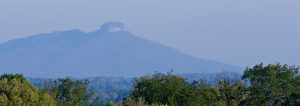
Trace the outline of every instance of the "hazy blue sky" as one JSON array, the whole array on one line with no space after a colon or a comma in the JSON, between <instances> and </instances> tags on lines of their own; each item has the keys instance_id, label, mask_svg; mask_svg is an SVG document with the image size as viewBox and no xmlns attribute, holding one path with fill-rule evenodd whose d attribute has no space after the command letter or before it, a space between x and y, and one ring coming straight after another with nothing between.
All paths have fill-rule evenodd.
<instances>
[{"instance_id":1,"label":"hazy blue sky","mask_svg":"<svg viewBox=\"0 0 300 106\"><path fill-rule=\"evenodd\" d=\"M35 34L60 30L79 29L85 32L90 32L96 30L103 23L109 21L119 21L125 23L130 31L141 37L167 45L197 57L215 60L240 66L252 65L261 62L272 63L277 61L290 64L300 65L300 0L0 0L0 42Z\"/></svg>"}]
</instances>

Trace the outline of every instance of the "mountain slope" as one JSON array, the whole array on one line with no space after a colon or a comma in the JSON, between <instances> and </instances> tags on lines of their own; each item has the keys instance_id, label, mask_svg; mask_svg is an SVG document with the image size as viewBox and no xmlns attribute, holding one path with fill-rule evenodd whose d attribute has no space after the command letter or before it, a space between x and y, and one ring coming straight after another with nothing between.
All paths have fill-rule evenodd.
<instances>
[{"instance_id":1,"label":"mountain slope","mask_svg":"<svg viewBox=\"0 0 300 106\"><path fill-rule=\"evenodd\" d=\"M33 77L61 77L65 76L82 77L105 76L113 76L130 77L150 74L156 71L162 72L166 72L172 69L177 73L211 73L225 71L241 71L241 69L237 67L213 61L196 58L173 49L151 41L140 38L127 31L124 24L114 22L105 24L98 30L91 33L84 33L77 30L57 32L37 35L21 39L13 40L0 45L0 73L22 73L26 76Z\"/></svg>"}]
</instances>

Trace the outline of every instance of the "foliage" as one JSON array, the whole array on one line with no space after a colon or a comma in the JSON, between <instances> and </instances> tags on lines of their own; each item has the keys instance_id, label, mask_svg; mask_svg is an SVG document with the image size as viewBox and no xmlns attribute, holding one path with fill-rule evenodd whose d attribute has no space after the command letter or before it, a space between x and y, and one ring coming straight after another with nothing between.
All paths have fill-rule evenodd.
<instances>
[{"instance_id":1,"label":"foliage","mask_svg":"<svg viewBox=\"0 0 300 106\"><path fill-rule=\"evenodd\" d=\"M236 79L229 74L225 73L220 74L217 78L217 83L208 82L204 80L190 82L179 76L171 74L170 73L166 74L157 73L151 76L146 76L136 79L133 90L131 93L130 99L137 101L139 97L140 98L145 98L145 103L150 103L167 104L171 106L201 106L205 105L228 106L251 105L281 105L285 106L290 105L299 105L300 99L300 77L298 73L299 68L294 66L282 65L278 63L276 64L270 64L266 66L262 64L257 65L252 68L247 68L242 76L240 80Z\"/></svg>"},{"instance_id":2,"label":"foliage","mask_svg":"<svg viewBox=\"0 0 300 106\"><path fill-rule=\"evenodd\" d=\"M117 103L121 103L123 100L123 99L128 97L131 89L132 89L132 82L133 78L129 78L111 77L91 77L93 78L77 79L71 79L74 80L87 80L89 81L89 85L88 86L89 90L93 92L93 96L91 97L89 101L93 103L104 105L108 103L109 101L113 101ZM35 78L27 78L31 83L40 89L44 89L46 86L50 86L49 85L49 83L53 83L54 82L52 81L56 79L51 79ZM50 85L54 85L55 84L50 84Z\"/></svg>"},{"instance_id":3,"label":"foliage","mask_svg":"<svg viewBox=\"0 0 300 106\"><path fill-rule=\"evenodd\" d=\"M218 105L222 105L231 106L236 106L241 105L242 102L245 101L246 95L246 86L243 82L239 81L236 81L231 83L230 84L229 79L224 79L220 80L218 87L219 85L219 88L215 90L214 90L217 97Z\"/></svg>"},{"instance_id":4,"label":"foliage","mask_svg":"<svg viewBox=\"0 0 300 106\"><path fill-rule=\"evenodd\" d=\"M87 80L78 80L74 81L70 78L63 78L65 79L60 79L53 81L48 81L43 91L49 92L57 101L59 105L63 105L70 106L68 105L76 106L87 105L91 103L89 101L92 96L93 96L93 92L91 92L88 88L89 81Z\"/></svg>"},{"instance_id":5,"label":"foliage","mask_svg":"<svg viewBox=\"0 0 300 106\"><path fill-rule=\"evenodd\" d=\"M187 86L188 83L182 78L178 76L174 75L172 75L169 73L166 75L159 73L157 73L152 76L145 76L138 79L136 79L136 81L134 85L134 88L130 96L136 100L141 97L144 98L146 102L151 104L154 103L162 104L179 105L188 104L189 100L193 98L188 93L184 93L182 92L187 92L188 87Z\"/></svg>"},{"instance_id":6,"label":"foliage","mask_svg":"<svg viewBox=\"0 0 300 106\"><path fill-rule=\"evenodd\" d=\"M27 105L52 106L56 105L56 102L53 97L52 97L48 94L46 92L40 91L33 86L20 74L13 75L9 74L5 74L0 77L0 105L9 105L13 106Z\"/></svg>"},{"instance_id":7,"label":"foliage","mask_svg":"<svg viewBox=\"0 0 300 106\"><path fill-rule=\"evenodd\" d=\"M299 68L294 66L282 65L278 63L276 64L270 64L266 66L265 67L262 63L257 65L252 68L247 68L242 77L242 79L244 79L250 81L250 87L248 88L249 92L249 95L246 103L250 105L258 104L267 105L290 105L295 104L300 105L298 101L300 97L296 96L299 95L299 90L300 85L299 80L299 73L298 75Z\"/></svg>"},{"instance_id":8,"label":"foliage","mask_svg":"<svg viewBox=\"0 0 300 106\"><path fill-rule=\"evenodd\" d=\"M191 106L214 105L218 105L237 106L240 102L244 100L244 93L246 85L241 82L237 81L233 83L228 83L229 79L220 79L218 86L214 86L203 80L199 81L194 81L190 83L180 76L174 75L170 73L166 74L157 73L151 76L146 76L136 79L133 90L131 94L130 99L137 101L141 98L144 98L146 103L150 103L151 104L155 103L160 104L166 104L172 106Z\"/></svg>"},{"instance_id":9,"label":"foliage","mask_svg":"<svg viewBox=\"0 0 300 106\"><path fill-rule=\"evenodd\" d=\"M111 98L109 102L105 102L105 106L244 106L253 105L258 106L262 105L287 106L296 106L300 105L300 82L299 67L284 65L277 63L265 66L262 64L258 64L251 68L247 68L240 80L236 77L240 74L221 73L212 76L216 79L214 80L210 79L188 80L181 76L170 73L164 74L160 73L156 73L152 75L145 76L135 79L133 84L129 84L128 80L124 81L114 78L116 80L105 80L96 78L85 80L77 80L69 78L54 80L43 80L43 84L37 88L33 86L20 74L13 75L9 74L5 74L0 77L0 105L36 105L43 106L47 105L54 106L83 106L87 105L94 106L99 106L99 103L103 103L103 96L107 96ZM126 96L131 88L130 85L133 86L131 91L129 97L125 98L120 102L121 98ZM97 89L93 89L91 86L95 87ZM191 77L195 75L187 75ZM90 84L92 81L93 85ZM193 77L194 79L198 77Z\"/></svg>"}]
</instances>

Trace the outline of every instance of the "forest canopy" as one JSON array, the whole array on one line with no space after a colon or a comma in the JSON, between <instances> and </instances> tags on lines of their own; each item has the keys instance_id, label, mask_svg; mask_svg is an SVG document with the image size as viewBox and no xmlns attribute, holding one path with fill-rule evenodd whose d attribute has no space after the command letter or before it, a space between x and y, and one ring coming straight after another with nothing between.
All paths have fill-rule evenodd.
<instances>
[{"instance_id":1,"label":"forest canopy","mask_svg":"<svg viewBox=\"0 0 300 106\"><path fill-rule=\"evenodd\" d=\"M216 80L212 81L203 79L193 80L189 80L181 76L171 72L165 74L161 73L157 73L136 78L132 81L132 87L128 91L129 94L127 96L122 93L124 97L122 101L113 100L109 100L109 102L104 102L99 98L105 98L104 95L96 95L105 90L98 90L101 89L110 89L110 92L116 92L110 88L98 88L96 91L91 84L91 80L86 79L82 80L66 78L50 80L46 80L39 86L34 86L30 81L26 80L22 74L3 74L0 78L0 105L14 105L18 106L22 105L61 106L67 106L71 105L78 106L87 105L130 106L155 106L159 105L178 106L201 106L205 105L220 106L260 105L276 105L287 106L300 105L300 82L299 67L279 64L280 63L265 65L261 63L252 67L248 67L239 78L233 78L231 73L225 73L217 74Z\"/></svg>"}]
</instances>

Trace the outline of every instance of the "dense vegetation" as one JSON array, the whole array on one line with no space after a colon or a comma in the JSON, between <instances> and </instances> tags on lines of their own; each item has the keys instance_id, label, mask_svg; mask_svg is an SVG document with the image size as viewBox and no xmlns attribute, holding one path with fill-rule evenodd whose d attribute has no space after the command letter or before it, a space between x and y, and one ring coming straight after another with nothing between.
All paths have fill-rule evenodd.
<instances>
[{"instance_id":1,"label":"dense vegetation","mask_svg":"<svg viewBox=\"0 0 300 106\"><path fill-rule=\"evenodd\" d=\"M199 79L197 80L193 76L193 80L171 73L172 72L166 74L158 73L137 78L133 81L131 90L127 95L124 91L118 93L125 93L117 99L125 97L122 102L116 100L112 100L109 102L104 102L109 106L155 106L159 105L180 106L228 106L269 105L276 105L287 106L300 105L300 81L299 68L294 66L282 65L278 63L266 65L259 64L251 68L247 68L239 78L233 77L239 75L225 73L217 74L214 80ZM15 75L5 74L0 77L0 105L54 105L62 106L67 105L77 106L82 105L104 105L100 98L105 98L102 92L108 90L95 90L95 87L98 89L107 89L107 88L100 86L91 86L91 82L100 82L96 80L81 80L68 78L53 80L43 80L43 83L40 83L41 86L35 87L21 75L17 74ZM128 86L130 82L126 81L124 83ZM113 93L114 92L113 87L109 87Z\"/></svg>"},{"instance_id":2,"label":"dense vegetation","mask_svg":"<svg viewBox=\"0 0 300 106\"><path fill-rule=\"evenodd\" d=\"M48 105L53 106L57 104L54 97L50 95L46 92L41 90L39 90L30 84L23 76L18 74L17 75L13 75L5 74L0 77L0 105L3 106L13 106L30 105L34 105L38 106L39 105L43 106Z\"/></svg>"},{"instance_id":3,"label":"dense vegetation","mask_svg":"<svg viewBox=\"0 0 300 106\"><path fill-rule=\"evenodd\" d=\"M109 77L92 77L94 78L77 79L73 78L71 79L75 81L78 80L84 81L85 80L89 81L88 88L89 91L90 89L90 92L93 92L93 96L90 99L90 101L94 101L100 104L105 104L109 102L115 102L119 103L123 101L123 98L127 98L129 95L132 88L132 83L134 79L133 78L129 78ZM48 85L49 85L49 82L51 82L55 81L55 79L51 79L35 78L27 78L33 85L40 89L42 89Z\"/></svg>"}]
</instances>

